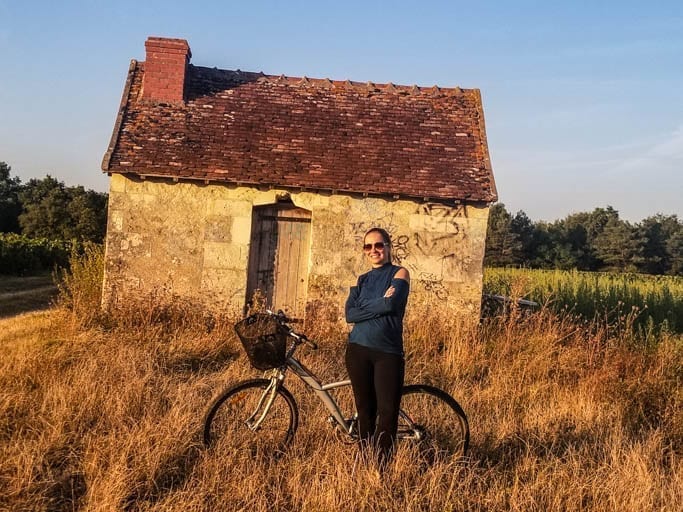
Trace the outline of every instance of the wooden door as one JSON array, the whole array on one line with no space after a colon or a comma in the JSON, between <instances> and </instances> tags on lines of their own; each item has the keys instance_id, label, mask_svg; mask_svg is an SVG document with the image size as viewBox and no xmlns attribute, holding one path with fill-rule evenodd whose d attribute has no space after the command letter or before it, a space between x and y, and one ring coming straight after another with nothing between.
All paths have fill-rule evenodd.
<instances>
[{"instance_id":1,"label":"wooden door","mask_svg":"<svg viewBox=\"0 0 683 512\"><path fill-rule=\"evenodd\" d=\"M286 204L256 207L253 214L249 260L247 291L247 297L250 301L257 289L270 309L281 309L293 317L303 318L305 310L310 244L310 229L311 215L309 211L295 207L290 202Z\"/></svg>"}]
</instances>

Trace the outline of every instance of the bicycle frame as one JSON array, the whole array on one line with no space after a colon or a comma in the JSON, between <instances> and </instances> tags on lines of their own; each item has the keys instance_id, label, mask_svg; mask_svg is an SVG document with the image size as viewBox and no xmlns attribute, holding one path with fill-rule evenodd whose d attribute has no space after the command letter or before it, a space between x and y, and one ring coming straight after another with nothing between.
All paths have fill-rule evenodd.
<instances>
[{"instance_id":1,"label":"bicycle frame","mask_svg":"<svg viewBox=\"0 0 683 512\"><path fill-rule=\"evenodd\" d=\"M288 335L295 340L287 350L285 366L273 369L270 377L271 383L265 391L254 412L246 422L248 427L253 430L257 429L268 413L276 395L277 391L284 381L287 368L291 369L316 395L322 402L330 414L330 418L348 435L352 435L353 421L345 419L343 413L335 400L329 392L335 389L350 386L352 382L348 379L341 381L323 384L315 374L293 356L299 343L310 340L288 327ZM266 396L269 396L265 406L258 420L254 424L252 420L258 413ZM317 349L317 345L313 343L313 347Z\"/></svg>"},{"instance_id":2,"label":"bicycle frame","mask_svg":"<svg viewBox=\"0 0 683 512\"><path fill-rule=\"evenodd\" d=\"M338 404L329 392L335 389L350 386L351 380L345 380L326 384L322 384L315 374L299 361L290 355L284 367L273 369L270 377L271 383L264 391L253 413L245 422L248 428L253 431L257 430L269 412L276 395L277 391L284 381L286 369L290 368L316 395L323 403L336 423L346 434L351 435L353 426L351 420L346 420Z\"/></svg>"},{"instance_id":3,"label":"bicycle frame","mask_svg":"<svg viewBox=\"0 0 683 512\"><path fill-rule=\"evenodd\" d=\"M353 425L351 420L345 419L343 413L336 401L329 392L332 390L352 385L350 379L326 384L322 384L316 375L302 363L290 355L285 366L272 370L271 383L261 397L254 412L245 422L252 431L256 430L267 415L274 400L277 391L284 381L286 369L290 369L310 388L321 401L329 412L331 417L346 435L352 436ZM417 428L410 428L406 430L399 429L396 436L401 439L421 440L425 434ZM412 419L401 409L398 414L411 425L415 424ZM260 415L256 421L252 420L258 415L261 410ZM261 408L265 402L265 407Z\"/></svg>"},{"instance_id":4,"label":"bicycle frame","mask_svg":"<svg viewBox=\"0 0 683 512\"><path fill-rule=\"evenodd\" d=\"M329 391L346 386L350 386L351 380L345 380L326 384L322 384L314 373L307 368L298 360L290 356L287 361L286 365L310 388L323 403L334 419L337 423L347 434L351 435L352 426L351 422L345 419L342 412L334 398L330 395Z\"/></svg>"},{"instance_id":5,"label":"bicycle frame","mask_svg":"<svg viewBox=\"0 0 683 512\"><path fill-rule=\"evenodd\" d=\"M259 400L253 413L245 421L246 426L252 431L258 430L268 413L274 401L279 384L284 380L284 373L280 372L271 377L271 382L264 392Z\"/></svg>"}]
</instances>

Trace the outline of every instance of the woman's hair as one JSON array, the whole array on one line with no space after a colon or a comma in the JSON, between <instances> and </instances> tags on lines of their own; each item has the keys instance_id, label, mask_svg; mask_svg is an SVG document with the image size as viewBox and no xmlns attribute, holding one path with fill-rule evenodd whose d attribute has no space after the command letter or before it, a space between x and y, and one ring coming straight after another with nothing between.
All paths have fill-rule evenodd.
<instances>
[{"instance_id":1,"label":"woman's hair","mask_svg":"<svg viewBox=\"0 0 683 512\"><path fill-rule=\"evenodd\" d=\"M391 238L389 234L385 229L377 227L373 227L367 231L363 238L364 241L367 235L373 232L379 233L381 235L384 242L388 250L388 262L390 263L392 262L391 253Z\"/></svg>"}]
</instances>

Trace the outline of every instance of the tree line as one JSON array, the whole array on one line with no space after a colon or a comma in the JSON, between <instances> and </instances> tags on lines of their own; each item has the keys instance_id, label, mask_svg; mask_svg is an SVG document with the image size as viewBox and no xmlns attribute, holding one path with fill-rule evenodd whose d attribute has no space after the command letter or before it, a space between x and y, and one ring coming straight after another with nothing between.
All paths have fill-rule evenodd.
<instances>
[{"instance_id":1,"label":"tree line","mask_svg":"<svg viewBox=\"0 0 683 512\"><path fill-rule=\"evenodd\" d=\"M87 190L82 186L67 186L49 175L41 179L31 179L25 183L21 182L20 178L11 176L11 167L6 163L0 161L0 233L16 233L34 239L42 238L50 240L75 240L79 242L103 243L106 230L108 194Z\"/></svg>"},{"instance_id":2,"label":"tree line","mask_svg":"<svg viewBox=\"0 0 683 512\"><path fill-rule=\"evenodd\" d=\"M573 269L591 271L637 272L651 274L683 275L683 222L675 215L654 215L634 224L621 219L617 210L609 206L605 208L596 208L591 212L574 213L554 222L534 222L522 211L512 214L507 211L504 204L498 202L490 208L484 265L495 267L509 266L548 269Z\"/></svg>"}]
</instances>

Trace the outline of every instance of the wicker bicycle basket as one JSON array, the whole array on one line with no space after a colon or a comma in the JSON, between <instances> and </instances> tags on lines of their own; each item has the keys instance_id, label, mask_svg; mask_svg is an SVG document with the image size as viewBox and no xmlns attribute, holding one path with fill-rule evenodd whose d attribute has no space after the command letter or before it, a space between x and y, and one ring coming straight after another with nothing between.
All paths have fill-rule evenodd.
<instances>
[{"instance_id":1,"label":"wicker bicycle basket","mask_svg":"<svg viewBox=\"0 0 683 512\"><path fill-rule=\"evenodd\" d=\"M287 339L287 331L277 320L270 315L262 313L256 313L235 324L234 328L243 346L251 365L258 370L267 370L281 366L285 363Z\"/></svg>"}]
</instances>

